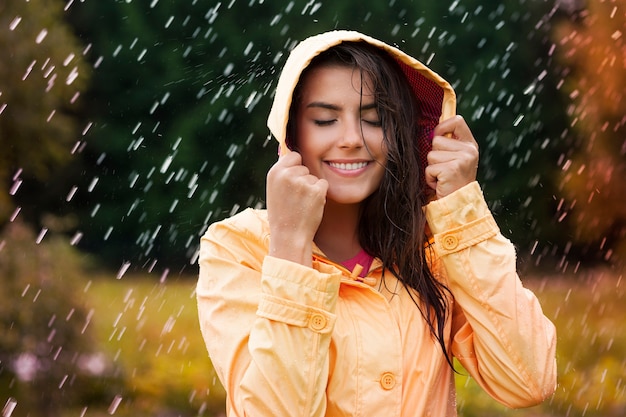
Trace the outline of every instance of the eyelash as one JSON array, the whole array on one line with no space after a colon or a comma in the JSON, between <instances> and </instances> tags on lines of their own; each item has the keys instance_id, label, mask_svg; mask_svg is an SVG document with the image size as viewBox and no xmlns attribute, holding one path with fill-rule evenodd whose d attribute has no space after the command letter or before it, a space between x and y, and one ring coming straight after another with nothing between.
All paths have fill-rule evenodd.
<instances>
[{"instance_id":1,"label":"eyelash","mask_svg":"<svg viewBox=\"0 0 626 417\"><path fill-rule=\"evenodd\" d=\"M330 120L314 120L314 123L319 126L328 126L335 122L336 120L337 119L334 119ZM363 122L369 124L370 126L377 127L381 127L382 125L381 121L379 120L377 121L363 120Z\"/></svg>"},{"instance_id":2,"label":"eyelash","mask_svg":"<svg viewBox=\"0 0 626 417\"><path fill-rule=\"evenodd\" d=\"M326 126L331 125L334 121L335 123L336 119L331 119L333 120L314 120L314 123L318 126Z\"/></svg>"}]
</instances>

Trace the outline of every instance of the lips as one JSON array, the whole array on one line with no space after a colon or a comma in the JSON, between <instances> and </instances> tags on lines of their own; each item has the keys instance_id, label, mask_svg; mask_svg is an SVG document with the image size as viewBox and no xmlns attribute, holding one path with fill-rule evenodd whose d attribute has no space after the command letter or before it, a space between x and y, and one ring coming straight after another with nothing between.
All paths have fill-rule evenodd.
<instances>
[{"instance_id":1,"label":"lips","mask_svg":"<svg viewBox=\"0 0 626 417\"><path fill-rule=\"evenodd\" d=\"M368 162L362 162L344 163L332 162L328 162L328 164L332 167L340 170L349 171L354 171L359 170L365 168L368 164Z\"/></svg>"}]
</instances>

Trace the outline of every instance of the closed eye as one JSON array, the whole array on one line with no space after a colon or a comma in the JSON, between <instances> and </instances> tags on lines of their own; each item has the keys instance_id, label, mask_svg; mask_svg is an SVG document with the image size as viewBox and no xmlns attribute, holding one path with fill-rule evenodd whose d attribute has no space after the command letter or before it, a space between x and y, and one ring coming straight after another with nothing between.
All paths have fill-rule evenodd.
<instances>
[{"instance_id":1,"label":"closed eye","mask_svg":"<svg viewBox=\"0 0 626 417\"><path fill-rule=\"evenodd\" d=\"M316 120L318 119L314 120L314 124L318 125L319 126L326 126L330 125L336 121L336 119L320 120Z\"/></svg>"},{"instance_id":2,"label":"closed eye","mask_svg":"<svg viewBox=\"0 0 626 417\"><path fill-rule=\"evenodd\" d=\"M381 127L382 125L382 124L381 120L367 120L363 119L363 122L368 124L374 127Z\"/></svg>"}]
</instances>

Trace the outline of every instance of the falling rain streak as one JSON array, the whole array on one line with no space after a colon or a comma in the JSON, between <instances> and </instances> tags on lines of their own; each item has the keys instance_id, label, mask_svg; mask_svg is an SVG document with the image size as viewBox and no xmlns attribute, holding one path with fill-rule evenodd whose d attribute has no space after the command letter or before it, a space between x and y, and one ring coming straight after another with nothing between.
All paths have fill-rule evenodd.
<instances>
[{"instance_id":1,"label":"falling rain streak","mask_svg":"<svg viewBox=\"0 0 626 417\"><path fill-rule=\"evenodd\" d=\"M4 192L11 204L4 215L15 228L33 218L33 205L51 204L50 212L41 212L28 241L32 245L10 258L16 260L28 254L27 266L43 265L29 275L42 281L20 281L14 297L35 313L55 294L49 286L70 276L69 265L62 274L54 272L54 263L69 263L71 256L53 245L60 234L77 254L89 247L96 262L109 268L115 287L104 287L98 278L88 281L79 297L82 301L104 299L84 308L63 302L37 319L47 327L40 339L52 361L60 363L74 348L61 342L63 325L75 322L86 341L98 332L97 352L72 359L104 380L117 374L129 376L120 386L107 387L105 404L75 406L75 413L84 417L97 409L112 415L130 413L150 390L140 381L155 380L154 386L171 386L143 368L158 367L168 360L180 375L176 396L188 400L188 415L214 415L222 392L203 351L200 360L193 356L198 334L183 324L195 296L192 287L200 236L212 222L248 207L263 208L265 171L276 159L276 146L264 123L280 68L296 41L313 32L340 27L361 28L415 54L451 81L457 91L459 110L480 133L482 181L495 213L503 220L503 233L520 243L520 263L558 273L533 283L540 295L555 302L546 309L561 331L561 390L548 406L559 415L605 416L613 401L623 411L625 400L623 348L625 341L618 322L624 297L623 277L604 272L584 274L586 257L610 266L619 257L619 225L608 222L625 193L612 185L624 178L624 139L623 78L610 78L617 68L623 72L624 8L614 0L586 2L595 8L583 12L563 10L580 2L547 3L454 1L426 4L418 11L411 2L399 0L379 3L235 1L208 2L199 0L172 2L127 0L104 6L99 2L67 0L62 7L64 17L79 16L74 32L86 32L75 42L59 40L60 23L34 19L33 0L16 0L3 7L22 6L5 16L0 35L21 36L20 52L32 46L34 52L10 61L15 81L24 91L39 90L39 98L22 108L10 85L0 84L0 128L42 105L45 111L11 133L23 153L58 143L51 152L75 163L75 171L64 171L57 160L11 163ZM68 368L56 374L50 392L69 393L79 382ZM43 366L31 352L16 353L26 375ZM10 395L3 408L2 417L19 414L28 402ZM9 253L16 244L4 235L0 237L0 257ZM36 171L46 168L49 179L38 196ZM153 284L146 290L132 278L145 272ZM80 117L71 140L61 141L74 117ZM35 136L17 137L42 124L51 129ZM180 272L193 276L185 287L176 286ZM573 29L558 20L566 13L573 13ZM100 17L98 22L81 21L84 10ZM462 397L461 407L475 407L473 395ZM0 382L11 367L3 360ZM102 338L101 323L112 317ZM70 296L70 285L58 296ZM91 91L84 86L92 75ZM68 177L60 186L53 180ZM174 298L181 287L186 295Z\"/></svg>"}]
</instances>

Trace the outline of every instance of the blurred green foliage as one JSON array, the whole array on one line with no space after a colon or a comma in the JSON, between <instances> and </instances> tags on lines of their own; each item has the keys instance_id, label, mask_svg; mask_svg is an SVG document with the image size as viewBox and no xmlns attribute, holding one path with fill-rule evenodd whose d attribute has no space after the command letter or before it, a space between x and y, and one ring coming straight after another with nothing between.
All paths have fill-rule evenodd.
<instances>
[{"instance_id":1,"label":"blurred green foliage","mask_svg":"<svg viewBox=\"0 0 626 417\"><path fill-rule=\"evenodd\" d=\"M63 175L62 167L72 160L72 148L78 140L80 119L76 117L81 101L81 94L88 82L90 70L82 55L83 48L66 22L61 2L45 0L17 1L0 2L0 183L2 187L0 194L0 227L7 223L17 207L21 208L21 215L30 223L38 223L43 211L53 211L61 206L66 210L65 198L70 190L68 186L69 179Z\"/></svg>"},{"instance_id":2,"label":"blurred green foliage","mask_svg":"<svg viewBox=\"0 0 626 417\"><path fill-rule=\"evenodd\" d=\"M117 265L127 261L138 267L155 265L182 268L194 261L199 237L209 223L232 214L245 206L263 205L265 173L276 157L276 145L269 140L265 122L277 76L291 46L307 36L336 28L359 30L380 38L423 60L453 83L459 95L459 113L465 115L482 147L481 181L502 228L527 254L538 240L541 249L559 252L569 238L554 220L558 157L568 145L559 139L568 123L554 78L550 77L552 43L549 37L551 9L547 3L512 0L491 4L475 0L427 3L407 0L369 3L346 1L324 4L313 2L163 1L74 2L67 13L80 38L91 46L88 58L94 64L93 85L89 92L86 119L93 121L82 156L88 161L80 179L75 203L84 237L81 244Z\"/></svg>"},{"instance_id":3,"label":"blurred green foliage","mask_svg":"<svg viewBox=\"0 0 626 417\"><path fill-rule=\"evenodd\" d=\"M85 276L87 269L85 258L62 238L53 236L43 240L36 236L28 226L19 221L14 221L0 233L0 346L0 398L18 403L18 415L45 416L57 416L59 411L82 401L94 403L104 400L117 384L114 367L109 358L100 351L94 342L90 306L82 299L81 292L86 283Z\"/></svg>"}]
</instances>

